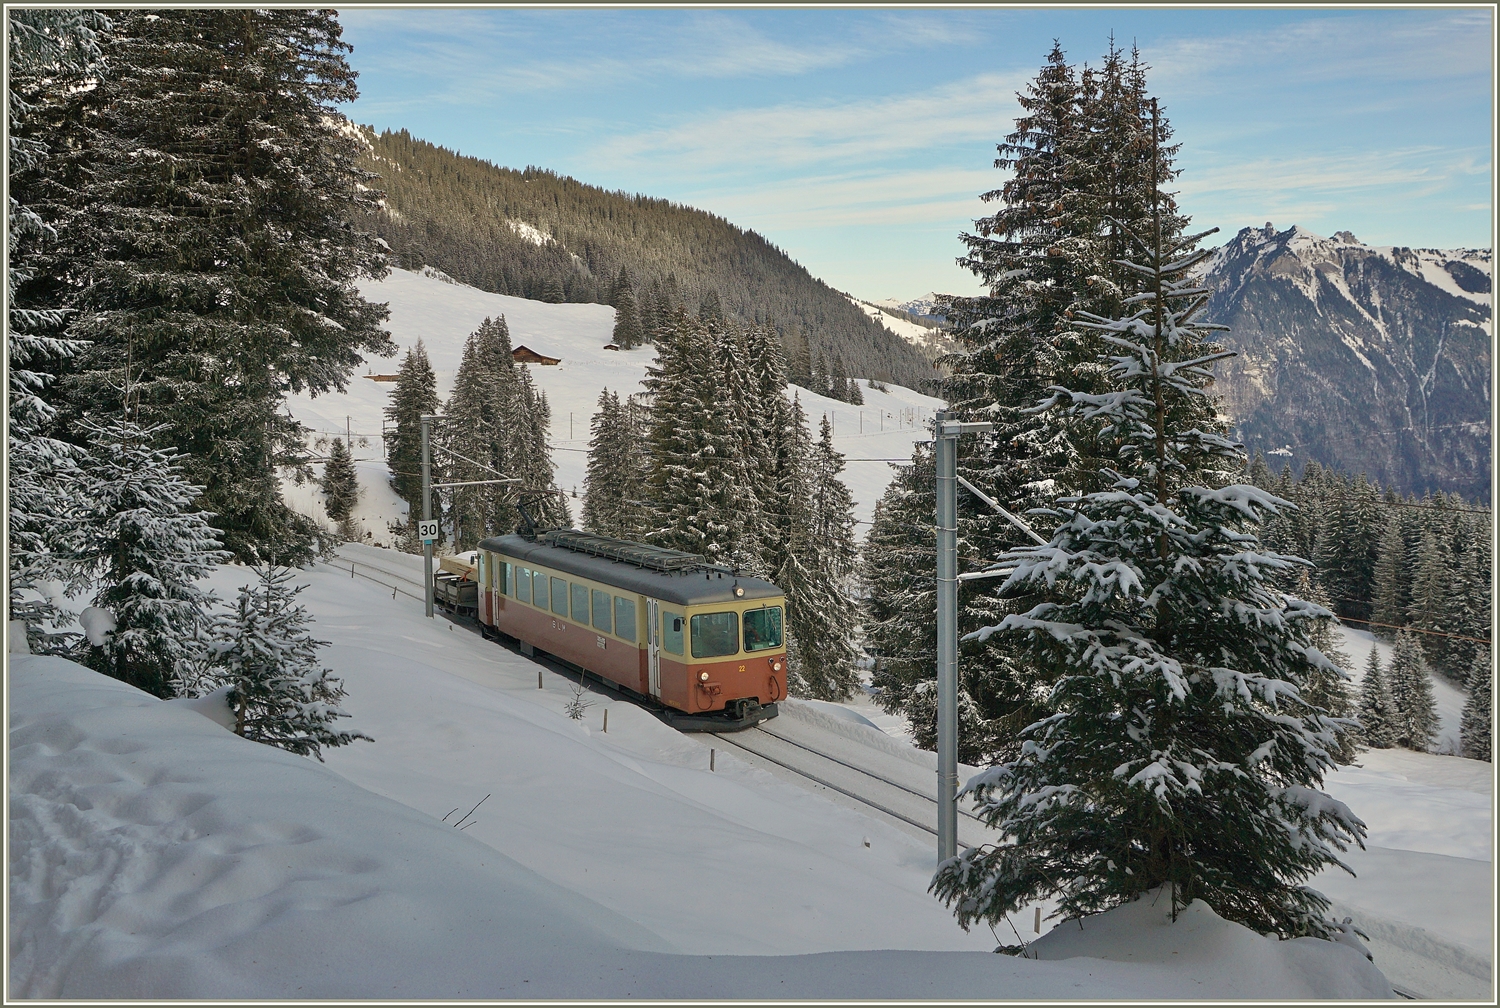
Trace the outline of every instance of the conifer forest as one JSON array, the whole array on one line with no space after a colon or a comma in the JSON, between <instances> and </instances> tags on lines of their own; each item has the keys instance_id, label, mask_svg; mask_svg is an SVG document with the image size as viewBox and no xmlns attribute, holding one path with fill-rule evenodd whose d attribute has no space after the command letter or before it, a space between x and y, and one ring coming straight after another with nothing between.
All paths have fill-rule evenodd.
<instances>
[{"instance_id":1,"label":"conifer forest","mask_svg":"<svg viewBox=\"0 0 1500 1008\"><path fill-rule=\"evenodd\" d=\"M1264 936L1337 938L1329 900L1305 883L1366 840L1366 823L1320 790L1324 777L1374 749L1437 750L1434 678L1465 693L1459 756L1491 761L1494 529L1491 502L1439 488L1418 495L1330 465L1246 451L1222 406L1229 331L1211 312L1205 265L1225 239L1195 225L1181 204L1183 146L1141 53L1115 45L1083 64L1055 44L1019 94L1021 116L995 133L994 187L954 250L984 294L939 296L940 329L953 351L939 353L895 334L754 231L673 201L600 188L541 167L507 168L340 114L359 92L336 11L282 8L14 9L9 31L8 622L33 653L62 656L161 698L223 697L239 736L321 761L330 747L380 744L354 727L293 573L359 537L362 458L351 435L316 435L284 408L288 395L338 393L366 378L390 379L377 463L406 514L388 530L396 549L420 554L423 506L443 522L442 554L464 554L491 536L572 528L683 552L775 584L785 595L788 693L796 699L873 702L930 751L937 742L935 460L930 439L894 463L869 523L858 522L846 465L888 462L845 455L811 394L855 406L885 382L942 398L953 419L994 425L959 441L958 474L1030 528L959 492L958 533L959 584L959 761L980 768L964 795L1004 842L971 847L939 865L931 889L965 928L991 926L1046 900L1066 919L1104 912L1167 885L1174 913L1196 901ZM426 341L398 353L384 304L365 299L356 283L427 268L494 295L613 309L610 351L650 353L645 380L601 388L586 418L586 477L577 496L558 486L556 402L517 356L516 314L487 317L464 340L460 365L441 384ZM242 565L238 597L221 600L200 585L212 569ZM328 521L292 509L281 488L312 481ZM1339 624L1371 633L1385 651L1347 654ZM431 417L431 478L445 488L423 501L423 417Z\"/></svg>"}]
</instances>

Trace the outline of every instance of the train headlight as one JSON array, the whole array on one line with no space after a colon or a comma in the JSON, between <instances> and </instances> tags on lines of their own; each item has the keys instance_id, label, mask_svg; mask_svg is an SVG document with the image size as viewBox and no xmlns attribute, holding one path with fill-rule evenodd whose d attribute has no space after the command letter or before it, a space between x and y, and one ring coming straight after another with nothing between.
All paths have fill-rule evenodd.
<instances>
[{"instance_id":1,"label":"train headlight","mask_svg":"<svg viewBox=\"0 0 1500 1008\"><path fill-rule=\"evenodd\" d=\"M782 671L783 663L780 659L772 660L771 666L774 672L778 672Z\"/></svg>"},{"instance_id":2,"label":"train headlight","mask_svg":"<svg viewBox=\"0 0 1500 1008\"><path fill-rule=\"evenodd\" d=\"M707 671L702 671L699 675L700 681L705 683L709 680L710 676Z\"/></svg>"},{"instance_id":3,"label":"train headlight","mask_svg":"<svg viewBox=\"0 0 1500 1008\"><path fill-rule=\"evenodd\" d=\"M733 589L733 594L738 598L744 596L744 591L743 587L737 586Z\"/></svg>"}]
</instances>

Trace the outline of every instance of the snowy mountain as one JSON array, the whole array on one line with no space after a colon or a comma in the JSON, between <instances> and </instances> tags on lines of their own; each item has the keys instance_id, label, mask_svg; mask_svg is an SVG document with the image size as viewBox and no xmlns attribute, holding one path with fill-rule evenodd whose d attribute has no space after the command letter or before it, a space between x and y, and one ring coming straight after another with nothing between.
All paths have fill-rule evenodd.
<instances>
[{"instance_id":1,"label":"snowy mountain","mask_svg":"<svg viewBox=\"0 0 1500 1008\"><path fill-rule=\"evenodd\" d=\"M1404 491L1455 490L1470 498L1488 499L1490 474L1491 250L1442 250L1368 246L1344 230L1327 239L1296 226L1280 231L1270 225L1242 230L1205 262L1204 279L1213 290L1206 317L1231 327L1223 342L1239 356L1218 365L1217 393L1247 449L1267 452L1274 467L1287 460L1297 470L1307 459L1359 473Z\"/></svg>"},{"instance_id":2,"label":"snowy mountain","mask_svg":"<svg viewBox=\"0 0 1500 1008\"><path fill-rule=\"evenodd\" d=\"M861 301L851 296L849 300L873 320L919 349L927 356L933 357L956 350L959 344L944 329L919 324L894 312L907 312L905 308L893 303L869 302ZM915 317L936 322L941 321L941 316L910 312Z\"/></svg>"},{"instance_id":3,"label":"snowy mountain","mask_svg":"<svg viewBox=\"0 0 1500 1008\"><path fill-rule=\"evenodd\" d=\"M606 387L623 395L638 391L656 351L649 345L625 352L603 349L611 340L615 309L605 305L578 303L553 304L478 290L430 268L420 273L393 269L385 280L360 283L366 299L390 305L388 328L402 355L422 338L437 377L439 397L449 396L467 336L487 317L505 316L514 343L562 361L556 366L528 365L534 382L545 392L552 411L551 440L559 487L580 495L571 505L576 520L581 505L591 421L600 391ZM798 396L815 434L822 416L830 418L836 448L850 461L842 477L854 497L857 534L868 528L875 504L893 475L887 459L910 459L913 442L929 439L926 425L943 401L891 383L883 393L859 377L864 404L856 407L792 385L787 392ZM318 439L353 432L362 499L356 515L373 542L389 543L386 525L405 518L406 505L390 491L382 444L384 409L394 384L356 374L344 393L288 396L287 409L312 430L315 451ZM292 508L323 520L321 494L313 483L284 483L283 493ZM399 358L366 362L370 374L395 374Z\"/></svg>"},{"instance_id":4,"label":"snowy mountain","mask_svg":"<svg viewBox=\"0 0 1500 1008\"><path fill-rule=\"evenodd\" d=\"M610 303L622 268L630 273L638 304L655 282L669 285L693 312L711 290L729 315L743 321L773 319L781 326L801 330L815 356L840 357L852 373L919 388L936 378L922 350L892 336L763 236L706 211L646 195L607 190L538 167L515 171L427 143L406 131L377 133L368 126L356 129L368 152L364 166L380 177L370 185L383 191L382 208L363 223L389 244L396 264L413 271L429 265L481 290L553 302Z\"/></svg>"},{"instance_id":5,"label":"snowy mountain","mask_svg":"<svg viewBox=\"0 0 1500 1008\"><path fill-rule=\"evenodd\" d=\"M920 297L904 301L897 298L876 299L870 303L878 307L898 310L932 322L944 322L945 317L940 306L940 296L935 292L931 292Z\"/></svg>"}]
</instances>

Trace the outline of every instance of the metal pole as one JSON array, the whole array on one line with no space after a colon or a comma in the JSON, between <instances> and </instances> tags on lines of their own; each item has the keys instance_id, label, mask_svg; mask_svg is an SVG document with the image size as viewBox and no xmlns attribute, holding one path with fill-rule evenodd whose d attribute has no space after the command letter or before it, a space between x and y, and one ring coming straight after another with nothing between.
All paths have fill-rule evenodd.
<instances>
[{"instance_id":1,"label":"metal pole","mask_svg":"<svg viewBox=\"0 0 1500 1008\"><path fill-rule=\"evenodd\" d=\"M938 857L941 861L955 857L957 848L957 577L956 537L957 441L960 434L990 432L994 424L986 422L959 423L951 421L949 411L937 411L934 417L936 488L936 605L938 716L937 734L938 758Z\"/></svg>"},{"instance_id":2,"label":"metal pole","mask_svg":"<svg viewBox=\"0 0 1500 1008\"><path fill-rule=\"evenodd\" d=\"M431 468L430 431L432 415L420 415L422 463L422 518L424 522L431 520ZM424 560L424 593L426 617L432 618L434 614L433 542L424 536L423 548Z\"/></svg>"},{"instance_id":3,"label":"metal pole","mask_svg":"<svg viewBox=\"0 0 1500 1008\"><path fill-rule=\"evenodd\" d=\"M950 414L943 410L935 416L936 514L936 606L938 707L937 712L938 786L938 858L940 862L956 856L957 824L956 805L957 777L956 737L957 649L956 617L957 601L956 561L956 445L958 432L947 433L945 424Z\"/></svg>"}]
</instances>

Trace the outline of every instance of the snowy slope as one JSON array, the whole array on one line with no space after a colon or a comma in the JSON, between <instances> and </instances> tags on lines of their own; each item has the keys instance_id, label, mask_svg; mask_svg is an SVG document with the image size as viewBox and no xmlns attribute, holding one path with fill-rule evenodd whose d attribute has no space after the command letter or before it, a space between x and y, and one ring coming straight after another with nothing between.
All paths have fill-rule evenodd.
<instances>
[{"instance_id":1,"label":"snowy slope","mask_svg":"<svg viewBox=\"0 0 1500 1008\"><path fill-rule=\"evenodd\" d=\"M562 360L557 366L529 365L534 381L546 393L553 415L551 442L559 486L582 495L590 424L600 391L606 387L623 394L637 391L656 350L648 346L625 352L605 350L613 329L614 309L592 304L550 304L476 290L438 274L392 270L388 278L359 285L367 300L390 305L388 328L402 355L421 338L437 375L439 397L449 395L466 338L487 317L506 316L513 343ZM850 459L844 478L854 497L856 518L867 523L892 474L884 459L910 459L913 442L928 439L926 426L942 401L892 384L887 393L861 388L866 404L857 408L794 386L816 434L821 417L829 416L838 449ZM345 393L289 396L287 409L320 436L343 435L348 424L355 436L363 499L359 515L374 542L389 543L385 524L404 518L405 506L385 486L381 440L383 411L393 385L356 375ZM323 520L321 496L314 485L288 485L283 489L290 505ZM367 361L367 373L395 374L401 358Z\"/></svg>"},{"instance_id":2,"label":"snowy slope","mask_svg":"<svg viewBox=\"0 0 1500 1008\"><path fill-rule=\"evenodd\" d=\"M865 302L849 296L849 300L859 308L869 317L913 345L930 354L950 352L955 346L954 341L942 330L921 326L881 309L877 304Z\"/></svg>"},{"instance_id":3,"label":"snowy slope","mask_svg":"<svg viewBox=\"0 0 1500 1008\"><path fill-rule=\"evenodd\" d=\"M164 702L60 660L20 657L11 662L11 994L31 998L776 998L911 998L1358 999L1388 996L1381 975L1350 947L1309 940L1271 942L1195 908L1171 925L1159 907L1145 902L1053 932L1033 945L1041 961L992 956L992 934L965 934L924 890L935 861L930 846L720 754L717 772L708 771L703 747L628 705L600 698L578 723L562 715L568 683L547 672L538 690L535 666L441 620L425 621L412 601L322 565L301 574L329 665L347 681L355 724L377 740L328 752L326 765L243 741L181 702ZM248 577L244 568L221 568L211 581L222 596ZM1029 913L1017 927L1031 939Z\"/></svg>"}]
</instances>

